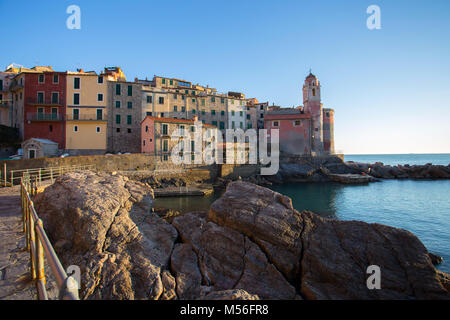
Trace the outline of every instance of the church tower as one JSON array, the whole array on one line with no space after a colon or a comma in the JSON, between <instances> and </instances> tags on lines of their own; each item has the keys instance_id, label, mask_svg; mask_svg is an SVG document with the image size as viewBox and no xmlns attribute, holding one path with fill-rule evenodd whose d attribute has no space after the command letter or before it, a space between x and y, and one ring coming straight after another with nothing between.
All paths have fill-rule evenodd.
<instances>
[{"instance_id":1,"label":"church tower","mask_svg":"<svg viewBox=\"0 0 450 320\"><path fill-rule=\"evenodd\" d=\"M304 109L305 113L311 114L311 151L316 155L322 154L324 152L323 137L323 110L321 102L321 90L320 83L316 76L310 72L306 78L303 87L303 101Z\"/></svg>"}]
</instances>

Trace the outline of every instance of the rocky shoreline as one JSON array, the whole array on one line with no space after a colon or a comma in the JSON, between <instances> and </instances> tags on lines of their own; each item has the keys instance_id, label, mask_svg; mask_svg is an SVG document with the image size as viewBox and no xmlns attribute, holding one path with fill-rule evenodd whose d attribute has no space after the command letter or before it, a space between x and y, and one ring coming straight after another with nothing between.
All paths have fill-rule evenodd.
<instances>
[{"instance_id":1,"label":"rocky shoreline","mask_svg":"<svg viewBox=\"0 0 450 320\"><path fill-rule=\"evenodd\" d=\"M81 267L81 298L86 299L330 299L450 299L450 275L436 270L432 262L439 258L431 255L416 236L407 231L382 225L353 221L328 220L307 211L299 212L293 208L291 199L263 187L243 181L228 182L224 195L212 204L209 212L193 212L177 216L167 221L150 210L153 197L153 189L147 184L131 180L119 174L77 172L63 175L36 197L35 206L63 264L68 265L75 264ZM367 274L366 270L369 265L379 265L382 273L381 290L369 290L366 284Z\"/></svg>"}]
</instances>

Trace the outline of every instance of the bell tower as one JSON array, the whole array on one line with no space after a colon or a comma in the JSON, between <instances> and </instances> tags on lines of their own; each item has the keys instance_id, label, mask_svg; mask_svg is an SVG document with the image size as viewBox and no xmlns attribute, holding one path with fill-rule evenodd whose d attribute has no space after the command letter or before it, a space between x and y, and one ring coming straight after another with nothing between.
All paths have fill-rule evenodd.
<instances>
[{"instance_id":1,"label":"bell tower","mask_svg":"<svg viewBox=\"0 0 450 320\"><path fill-rule=\"evenodd\" d=\"M324 153L323 140L323 110L321 100L321 90L320 83L316 76L311 73L311 70L309 74L305 79L303 87L303 101L304 109L305 113L309 113L311 116L311 124L310 128L311 132L311 151L315 153L316 155Z\"/></svg>"}]
</instances>

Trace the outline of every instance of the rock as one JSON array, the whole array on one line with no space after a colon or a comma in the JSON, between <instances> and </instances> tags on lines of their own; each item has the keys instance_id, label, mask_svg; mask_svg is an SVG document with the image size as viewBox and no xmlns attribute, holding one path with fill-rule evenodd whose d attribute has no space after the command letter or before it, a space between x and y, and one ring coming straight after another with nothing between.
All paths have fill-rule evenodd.
<instances>
[{"instance_id":1,"label":"rock","mask_svg":"<svg viewBox=\"0 0 450 320\"><path fill-rule=\"evenodd\" d=\"M433 265L438 265L442 263L443 259L441 256L431 253L428 253L429 258L430 258Z\"/></svg>"},{"instance_id":2,"label":"rock","mask_svg":"<svg viewBox=\"0 0 450 320\"><path fill-rule=\"evenodd\" d=\"M202 276L199 269L197 256L193 250L191 245L187 244L177 244L174 249L171 258L171 271L176 275L177 291L178 297L181 299L196 299L200 294Z\"/></svg>"},{"instance_id":3,"label":"rock","mask_svg":"<svg viewBox=\"0 0 450 320\"><path fill-rule=\"evenodd\" d=\"M219 291L214 291L199 299L200 300L260 300L258 296L250 294L244 290L240 289L233 289L229 290Z\"/></svg>"},{"instance_id":4,"label":"rock","mask_svg":"<svg viewBox=\"0 0 450 320\"><path fill-rule=\"evenodd\" d=\"M379 180L369 175L353 174L328 174L328 176L332 181L344 184L366 184L370 182L380 181Z\"/></svg>"},{"instance_id":5,"label":"rock","mask_svg":"<svg viewBox=\"0 0 450 320\"><path fill-rule=\"evenodd\" d=\"M130 181L124 176L89 172L76 172L62 175L42 193L36 196L35 206L53 243L63 244L55 249L63 265L78 265L81 269L81 287L80 296L84 299L144 299L173 298L173 282L164 270L168 268L169 259L177 234L175 228L148 210L152 200L152 190L141 183Z\"/></svg>"},{"instance_id":6,"label":"rock","mask_svg":"<svg viewBox=\"0 0 450 320\"><path fill-rule=\"evenodd\" d=\"M199 268L203 278L203 282L208 286L213 287L212 291L219 291L233 289L243 289L264 299L293 299L296 294L295 289L269 261L259 247L244 235L229 228L220 226L206 219L203 215L189 213L175 218L173 224L177 229L183 241L190 244L197 255Z\"/></svg>"},{"instance_id":7,"label":"rock","mask_svg":"<svg viewBox=\"0 0 450 320\"><path fill-rule=\"evenodd\" d=\"M450 299L446 281L437 271L432 264L426 249L417 237L407 231L386 226L355 221L344 221L328 220L307 211L300 213L293 208L290 199L270 190L244 182L232 182L227 187L225 194L212 204L209 215L210 220L221 226L227 227L245 235L252 243L257 244L273 264L297 290L304 299ZM381 267L382 278L381 282L382 290L368 290L366 283L368 277L366 270L369 265L377 265Z\"/></svg>"}]
</instances>

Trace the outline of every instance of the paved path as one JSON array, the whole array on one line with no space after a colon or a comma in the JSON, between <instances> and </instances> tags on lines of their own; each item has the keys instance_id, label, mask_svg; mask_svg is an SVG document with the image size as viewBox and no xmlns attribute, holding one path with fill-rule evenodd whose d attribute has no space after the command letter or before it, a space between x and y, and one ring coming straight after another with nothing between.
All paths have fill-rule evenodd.
<instances>
[{"instance_id":1,"label":"paved path","mask_svg":"<svg viewBox=\"0 0 450 320\"><path fill-rule=\"evenodd\" d=\"M20 186L15 186L11 188L0 188L0 300L37 300L37 292L33 282L30 279L29 263L30 259L30 254L25 249L26 239L23 231L22 216L20 206ZM54 298L56 295L55 287L52 281L47 281L47 287L50 298ZM46 275L49 275L48 265L46 267Z\"/></svg>"}]
</instances>

